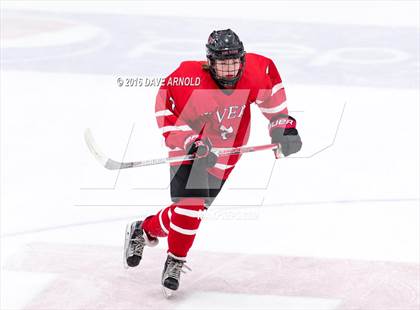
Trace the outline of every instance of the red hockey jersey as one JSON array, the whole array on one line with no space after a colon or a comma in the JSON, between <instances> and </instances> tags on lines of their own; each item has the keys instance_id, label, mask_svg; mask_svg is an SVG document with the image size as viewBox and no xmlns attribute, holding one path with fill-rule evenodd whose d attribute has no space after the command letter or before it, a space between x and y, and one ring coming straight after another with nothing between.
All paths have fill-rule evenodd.
<instances>
[{"instance_id":1,"label":"red hockey jersey","mask_svg":"<svg viewBox=\"0 0 420 310\"><path fill-rule=\"evenodd\" d=\"M278 114L288 114L285 91L279 74L272 60L263 56L247 52L245 65L242 76L236 85L235 89L227 91L220 89L211 76L209 71L204 68L205 61L185 61L171 74L165 79L165 83L160 88L156 100L155 113L158 125L164 136L166 145L170 148L169 156L176 156L185 155L185 145L198 137L209 139L214 149L219 149L242 146L246 144L249 138L250 122L250 104L257 104L264 116L270 120ZM240 156L234 155L229 157L220 157L214 167L208 169L208 172L220 179L226 179L232 171Z\"/></svg>"}]
</instances>

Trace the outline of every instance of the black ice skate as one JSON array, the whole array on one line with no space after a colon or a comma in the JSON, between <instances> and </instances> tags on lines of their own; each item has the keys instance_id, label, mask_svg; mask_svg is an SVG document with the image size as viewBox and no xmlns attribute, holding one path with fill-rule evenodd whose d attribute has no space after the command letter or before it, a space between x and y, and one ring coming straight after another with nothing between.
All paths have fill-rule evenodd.
<instances>
[{"instance_id":1,"label":"black ice skate","mask_svg":"<svg viewBox=\"0 0 420 310\"><path fill-rule=\"evenodd\" d=\"M134 221L134 222L127 224L125 236L124 253L124 264L125 268L134 267L138 266L142 258L143 252L145 245L152 247L157 245L159 240L158 239L147 234L142 228L143 221Z\"/></svg>"},{"instance_id":2,"label":"black ice skate","mask_svg":"<svg viewBox=\"0 0 420 310\"><path fill-rule=\"evenodd\" d=\"M183 273L187 272L182 269L184 267L191 271L191 269L186 265L184 260L177 259L170 255L169 254L165 263L162 275L162 279L163 291L166 297L170 297L174 291L178 289L180 281L180 273L183 272Z\"/></svg>"}]
</instances>

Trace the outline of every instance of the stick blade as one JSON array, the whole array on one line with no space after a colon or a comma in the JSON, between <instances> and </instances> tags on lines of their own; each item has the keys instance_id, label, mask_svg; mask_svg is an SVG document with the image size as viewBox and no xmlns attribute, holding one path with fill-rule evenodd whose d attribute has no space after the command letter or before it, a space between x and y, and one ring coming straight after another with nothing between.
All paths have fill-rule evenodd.
<instances>
[{"instance_id":1,"label":"stick blade","mask_svg":"<svg viewBox=\"0 0 420 310\"><path fill-rule=\"evenodd\" d=\"M108 158L104 166L108 169L111 170L116 170L130 168L132 167L132 164L130 163L126 163L118 162L109 158Z\"/></svg>"},{"instance_id":2,"label":"stick blade","mask_svg":"<svg viewBox=\"0 0 420 310\"><path fill-rule=\"evenodd\" d=\"M98 147L93 137L91 130L88 128L84 131L84 136L87 147L96 159L99 162L105 167L109 169L111 169L107 167L107 163L109 160L101 151Z\"/></svg>"}]
</instances>

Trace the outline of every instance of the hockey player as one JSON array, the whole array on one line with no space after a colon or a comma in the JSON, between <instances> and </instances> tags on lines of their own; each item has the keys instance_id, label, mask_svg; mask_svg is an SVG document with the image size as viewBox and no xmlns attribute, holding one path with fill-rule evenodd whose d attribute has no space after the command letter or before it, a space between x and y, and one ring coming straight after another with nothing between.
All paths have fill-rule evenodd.
<instances>
[{"instance_id":1,"label":"hockey player","mask_svg":"<svg viewBox=\"0 0 420 310\"><path fill-rule=\"evenodd\" d=\"M211 150L243 146L247 142L249 135L251 104L256 104L269 122L269 133L272 143L278 144L284 156L298 152L302 144L296 126L296 120L288 114L285 93L281 78L272 60L263 56L245 52L243 44L238 37L231 29L212 31L206 44L207 61L185 61L171 74L165 80L157 95L155 113L158 125L162 132L169 150L169 156L178 156L188 154L195 154L195 161L173 164L170 168L171 181L170 188L172 204L142 221L135 221L127 226L125 248L125 259L128 267L135 267L140 263L145 245L152 246L157 245L159 237L167 237L168 245L167 257L162 274L162 285L169 290L177 290L180 282L180 274L199 227L203 212L209 207L220 191L239 159L239 155L218 158ZM185 85L188 80L200 81L200 83ZM280 152L275 152L277 159Z\"/></svg>"}]
</instances>

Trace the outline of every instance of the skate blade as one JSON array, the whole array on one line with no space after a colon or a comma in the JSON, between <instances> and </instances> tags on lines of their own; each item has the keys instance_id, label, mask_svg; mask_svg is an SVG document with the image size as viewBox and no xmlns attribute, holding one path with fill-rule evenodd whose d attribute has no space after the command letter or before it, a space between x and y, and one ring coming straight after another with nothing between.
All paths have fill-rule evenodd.
<instances>
[{"instance_id":1,"label":"skate blade","mask_svg":"<svg viewBox=\"0 0 420 310\"><path fill-rule=\"evenodd\" d=\"M127 263L127 251L130 238L130 235L131 225L129 222L126 226L125 237L125 239L123 251L123 265L125 269L129 269L130 268Z\"/></svg>"},{"instance_id":2,"label":"skate blade","mask_svg":"<svg viewBox=\"0 0 420 310\"><path fill-rule=\"evenodd\" d=\"M165 298L168 298L166 299L170 298L174 295L175 291L170 289L163 286L160 288L162 288L162 292Z\"/></svg>"}]
</instances>

